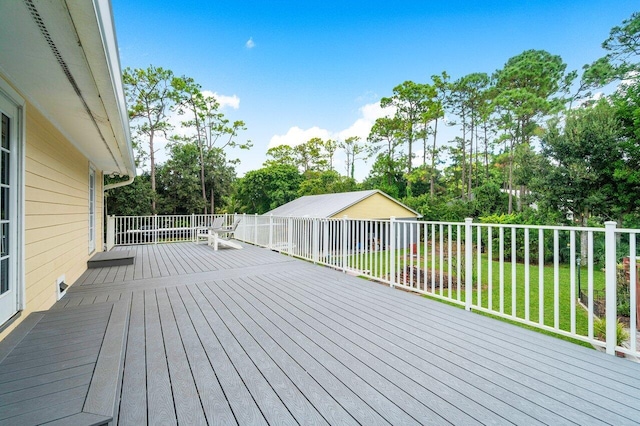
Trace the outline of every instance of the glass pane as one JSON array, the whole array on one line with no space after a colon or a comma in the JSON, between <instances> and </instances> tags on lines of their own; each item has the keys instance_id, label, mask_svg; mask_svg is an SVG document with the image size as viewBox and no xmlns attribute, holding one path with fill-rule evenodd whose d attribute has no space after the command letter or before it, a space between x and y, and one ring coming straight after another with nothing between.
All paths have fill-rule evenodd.
<instances>
[{"instance_id":1,"label":"glass pane","mask_svg":"<svg viewBox=\"0 0 640 426\"><path fill-rule=\"evenodd\" d=\"M7 292L9 289L9 259L5 257L0 263L0 294Z\"/></svg>"},{"instance_id":2,"label":"glass pane","mask_svg":"<svg viewBox=\"0 0 640 426\"><path fill-rule=\"evenodd\" d=\"M4 187L0 189L0 220L9 220L9 187Z\"/></svg>"},{"instance_id":3,"label":"glass pane","mask_svg":"<svg viewBox=\"0 0 640 426\"><path fill-rule=\"evenodd\" d=\"M10 148L9 143L10 137L9 130L9 119L6 115L2 114L2 127L1 146L6 149Z\"/></svg>"},{"instance_id":4,"label":"glass pane","mask_svg":"<svg viewBox=\"0 0 640 426\"><path fill-rule=\"evenodd\" d=\"M9 255L9 223L5 223L1 225L0 244L0 256L4 257Z\"/></svg>"},{"instance_id":5,"label":"glass pane","mask_svg":"<svg viewBox=\"0 0 640 426\"><path fill-rule=\"evenodd\" d=\"M8 185L10 184L10 154L7 152L1 151L0 178L0 183Z\"/></svg>"}]
</instances>

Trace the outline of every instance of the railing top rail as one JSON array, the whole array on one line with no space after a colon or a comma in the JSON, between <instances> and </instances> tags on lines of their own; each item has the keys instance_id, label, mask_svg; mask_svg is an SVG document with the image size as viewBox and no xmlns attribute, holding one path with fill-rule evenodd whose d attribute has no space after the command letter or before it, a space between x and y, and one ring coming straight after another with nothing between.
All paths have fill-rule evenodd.
<instances>
[{"instance_id":1,"label":"railing top rail","mask_svg":"<svg viewBox=\"0 0 640 426\"><path fill-rule=\"evenodd\" d=\"M515 224L505 224L483 223L472 223L472 226L479 227L506 228L529 229L557 230L566 231L598 232L605 233L605 228L593 227L584 227L561 225L537 225Z\"/></svg>"}]
</instances>

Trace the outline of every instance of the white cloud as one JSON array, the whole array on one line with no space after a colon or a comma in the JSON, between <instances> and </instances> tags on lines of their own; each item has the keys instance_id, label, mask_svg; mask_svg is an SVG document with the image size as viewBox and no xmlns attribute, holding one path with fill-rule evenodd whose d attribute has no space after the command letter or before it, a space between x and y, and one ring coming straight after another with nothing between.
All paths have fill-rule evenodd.
<instances>
[{"instance_id":1,"label":"white cloud","mask_svg":"<svg viewBox=\"0 0 640 426\"><path fill-rule=\"evenodd\" d=\"M395 109L391 107L383 108L381 107L379 102L374 102L376 103L367 104L359 109L361 117L356 120L352 125L345 129L338 132L336 135L338 139L343 140L349 137L357 136L361 138L361 140L366 140L375 121L379 118L392 115L395 113Z\"/></svg>"},{"instance_id":2,"label":"white cloud","mask_svg":"<svg viewBox=\"0 0 640 426\"><path fill-rule=\"evenodd\" d=\"M228 96L226 95L221 95L216 92L212 92L207 90L202 91L202 93L206 97L213 97L217 100L220 105L220 109L224 109L226 107L230 107L234 109L239 109L240 99L237 95Z\"/></svg>"},{"instance_id":3,"label":"white cloud","mask_svg":"<svg viewBox=\"0 0 640 426\"><path fill-rule=\"evenodd\" d=\"M392 108L382 108L378 102L370 104L366 104L359 109L360 115L348 128L336 131L332 131L315 126L305 130L297 126L292 127L283 135L274 135L270 140L268 148L283 145L295 146L306 142L313 137L318 137L324 140L331 139L343 140L347 138L356 136L361 138L361 140L366 140L375 121L379 118L392 115L396 111Z\"/></svg>"},{"instance_id":4,"label":"white cloud","mask_svg":"<svg viewBox=\"0 0 640 426\"><path fill-rule=\"evenodd\" d=\"M297 126L294 126L289 129L285 135L274 135L270 140L268 148L272 148L281 145L288 145L293 147L306 142L312 138L317 137L324 140L332 138L331 132L325 129L322 129L316 126L310 128L305 130Z\"/></svg>"},{"instance_id":5,"label":"white cloud","mask_svg":"<svg viewBox=\"0 0 640 426\"><path fill-rule=\"evenodd\" d=\"M247 49L251 49L255 47L255 42L254 42L252 37L250 37L245 44L245 45Z\"/></svg>"}]
</instances>

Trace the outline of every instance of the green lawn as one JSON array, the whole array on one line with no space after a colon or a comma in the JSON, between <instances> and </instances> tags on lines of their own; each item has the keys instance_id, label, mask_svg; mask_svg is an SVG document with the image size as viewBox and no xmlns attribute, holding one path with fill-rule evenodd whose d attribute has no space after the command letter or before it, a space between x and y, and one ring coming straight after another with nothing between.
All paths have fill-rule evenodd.
<instances>
[{"instance_id":1,"label":"green lawn","mask_svg":"<svg viewBox=\"0 0 640 426\"><path fill-rule=\"evenodd\" d=\"M515 294L515 316L521 319L525 319L525 265L521 263L512 265L510 261L505 261L503 267L503 285L501 290L500 283L500 262L496 260L489 261L485 252L480 258L480 275L481 279L480 292L481 306L492 311L501 312L512 315L513 298ZM545 265L543 269L543 286L539 286L539 268L537 263L529 264L529 321L539 322L540 292L542 287L543 324L553 327L555 322L554 315L554 265ZM570 269L569 265L560 265L558 271L558 297L559 329L571 332L571 298ZM368 254L351 255L348 262L352 267L362 270L369 270L371 275L379 277L386 277L388 272L389 252L382 251ZM402 268L406 265L412 265L424 269L424 248L421 244L419 251L422 256L412 258L406 250L396 251L396 264ZM577 302L575 306L576 324L576 333L587 336L588 332L588 319L586 311ZM478 276L477 253L473 254L473 300L477 305L478 295ZM433 263L430 250L427 257L427 279L430 283L432 268L440 273L440 261L438 253ZM456 281L456 248L452 247L452 282L451 297L457 300ZM594 289L603 291L605 283L605 273L600 270L594 270ZM586 267L581 267L581 287L586 291L588 279ZM448 281L449 261L445 256L443 266L445 286ZM464 302L466 295L462 289L459 300ZM450 291L445 287L441 293L447 297ZM489 262L492 268L491 281L488 276ZM515 281L512 281L512 271L515 266ZM576 276L576 299L578 294ZM440 290L436 287L436 294L440 294ZM464 265L460 264L463 275ZM463 285L465 277L461 277ZM435 280L439 284L439 277Z\"/></svg>"}]
</instances>

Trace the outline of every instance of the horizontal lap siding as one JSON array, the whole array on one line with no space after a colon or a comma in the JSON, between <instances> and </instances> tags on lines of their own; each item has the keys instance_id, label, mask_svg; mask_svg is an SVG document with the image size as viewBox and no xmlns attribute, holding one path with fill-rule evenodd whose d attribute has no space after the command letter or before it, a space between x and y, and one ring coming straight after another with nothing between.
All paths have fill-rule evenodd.
<instances>
[{"instance_id":1,"label":"horizontal lap siding","mask_svg":"<svg viewBox=\"0 0 640 426\"><path fill-rule=\"evenodd\" d=\"M371 196L338 213L333 217L340 218L346 216L350 218L369 219L388 219L393 216L399 218L416 217L415 213L386 197L378 193L376 193Z\"/></svg>"},{"instance_id":2,"label":"horizontal lap siding","mask_svg":"<svg viewBox=\"0 0 640 426\"><path fill-rule=\"evenodd\" d=\"M32 105L28 104L26 110L25 191L25 265L26 309L23 314L49 308L56 300L56 279L64 274L68 284L73 283L86 269L86 262L90 256L88 252L88 187L89 161ZM102 250L102 174L96 170L96 251ZM7 330L0 334L0 339L6 334Z\"/></svg>"}]
</instances>

